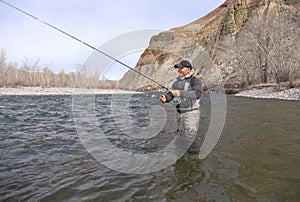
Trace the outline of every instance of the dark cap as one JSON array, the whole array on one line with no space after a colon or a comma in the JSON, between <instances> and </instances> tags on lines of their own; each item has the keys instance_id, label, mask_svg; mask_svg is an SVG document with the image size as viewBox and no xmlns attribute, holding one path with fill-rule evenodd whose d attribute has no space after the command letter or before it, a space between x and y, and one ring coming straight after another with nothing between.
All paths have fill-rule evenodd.
<instances>
[{"instance_id":1,"label":"dark cap","mask_svg":"<svg viewBox=\"0 0 300 202\"><path fill-rule=\"evenodd\" d=\"M192 66L190 62L186 60L181 61L179 64L174 65L175 68L181 68L186 67L192 69Z\"/></svg>"}]
</instances>

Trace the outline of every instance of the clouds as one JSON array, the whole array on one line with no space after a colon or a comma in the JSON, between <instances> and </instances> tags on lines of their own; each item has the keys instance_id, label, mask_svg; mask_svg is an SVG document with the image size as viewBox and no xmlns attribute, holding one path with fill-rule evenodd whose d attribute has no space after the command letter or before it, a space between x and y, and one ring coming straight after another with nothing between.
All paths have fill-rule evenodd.
<instances>
[{"instance_id":1,"label":"clouds","mask_svg":"<svg viewBox=\"0 0 300 202\"><path fill-rule=\"evenodd\" d=\"M87 42L96 47L98 47L106 41L121 34L135 30L144 29L161 29L165 30L175 27L184 25L201 17L225 1L224 0L208 1L191 1L188 3L183 1L135 0L126 1L120 0L101 1L95 0L54 0L48 1L26 0L8 0L6 1L28 12L37 17L54 25ZM51 65L54 71L59 71L63 69L67 71L73 70L76 64L83 64L86 59L93 51L79 43L44 25L0 3L0 49L4 49L7 53L7 57L10 62L16 62L20 64L25 57L32 59L40 59L40 66Z\"/></svg>"}]
</instances>

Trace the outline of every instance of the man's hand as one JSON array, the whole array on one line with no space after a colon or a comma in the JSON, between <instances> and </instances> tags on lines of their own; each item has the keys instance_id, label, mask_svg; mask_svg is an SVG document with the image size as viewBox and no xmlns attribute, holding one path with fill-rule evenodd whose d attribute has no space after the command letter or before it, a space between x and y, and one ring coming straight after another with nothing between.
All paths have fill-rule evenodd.
<instances>
[{"instance_id":1,"label":"man's hand","mask_svg":"<svg viewBox=\"0 0 300 202\"><path fill-rule=\"evenodd\" d=\"M160 95L160 100L163 104L164 103L167 101L165 96L163 95L161 97Z\"/></svg>"},{"instance_id":2,"label":"man's hand","mask_svg":"<svg viewBox=\"0 0 300 202\"><path fill-rule=\"evenodd\" d=\"M174 96L176 97L180 96L180 91L178 90L172 90L170 91L173 95Z\"/></svg>"}]
</instances>

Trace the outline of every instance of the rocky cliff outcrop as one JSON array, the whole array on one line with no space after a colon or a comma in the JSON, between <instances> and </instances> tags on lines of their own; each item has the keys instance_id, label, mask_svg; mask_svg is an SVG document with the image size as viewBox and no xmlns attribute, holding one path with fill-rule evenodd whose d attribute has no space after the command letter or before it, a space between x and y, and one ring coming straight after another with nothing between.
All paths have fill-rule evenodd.
<instances>
[{"instance_id":1,"label":"rocky cliff outcrop","mask_svg":"<svg viewBox=\"0 0 300 202\"><path fill-rule=\"evenodd\" d=\"M166 86L170 86L177 74L176 70L172 69L173 65L183 59L190 60L195 68L195 74L202 78L203 82L207 85L208 89L217 91L220 86L223 86L227 92L232 92L248 85L260 83L281 82L298 79L300 78L299 72L299 29L300 25L299 14L299 0L227 0L226 2L207 15L187 25L169 30L152 37L149 46L141 56L135 68L137 70ZM129 70L119 82L118 87L124 89L137 89L150 90L159 88L157 85L137 74Z\"/></svg>"}]
</instances>

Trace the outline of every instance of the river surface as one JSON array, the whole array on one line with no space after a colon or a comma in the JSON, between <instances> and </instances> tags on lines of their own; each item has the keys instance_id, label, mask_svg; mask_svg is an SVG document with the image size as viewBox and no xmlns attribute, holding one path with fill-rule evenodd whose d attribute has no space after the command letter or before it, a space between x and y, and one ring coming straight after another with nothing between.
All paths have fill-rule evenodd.
<instances>
[{"instance_id":1,"label":"river surface","mask_svg":"<svg viewBox=\"0 0 300 202\"><path fill-rule=\"evenodd\" d=\"M0 96L0 201L132 201L299 201L300 197L300 102L272 100L262 100L227 96L227 111L226 120L221 137L213 151L204 159L200 160L197 154L185 154L173 164L156 172L145 174L128 174L116 171L106 167L94 158L85 148L76 130L72 108L72 96ZM95 108L99 124L107 137L118 147L128 148L147 153L155 150L145 141L136 141L132 138L125 138L112 119L111 102L111 95L96 95ZM148 124L150 120L148 110L153 104L159 105L158 94L152 93L134 95L129 105L131 116L135 123L141 127ZM202 142L209 126L211 106L209 96L205 95L201 100L201 114L200 127L198 131L198 141ZM161 146L165 146L169 142L162 138L155 141Z\"/></svg>"}]
</instances>

